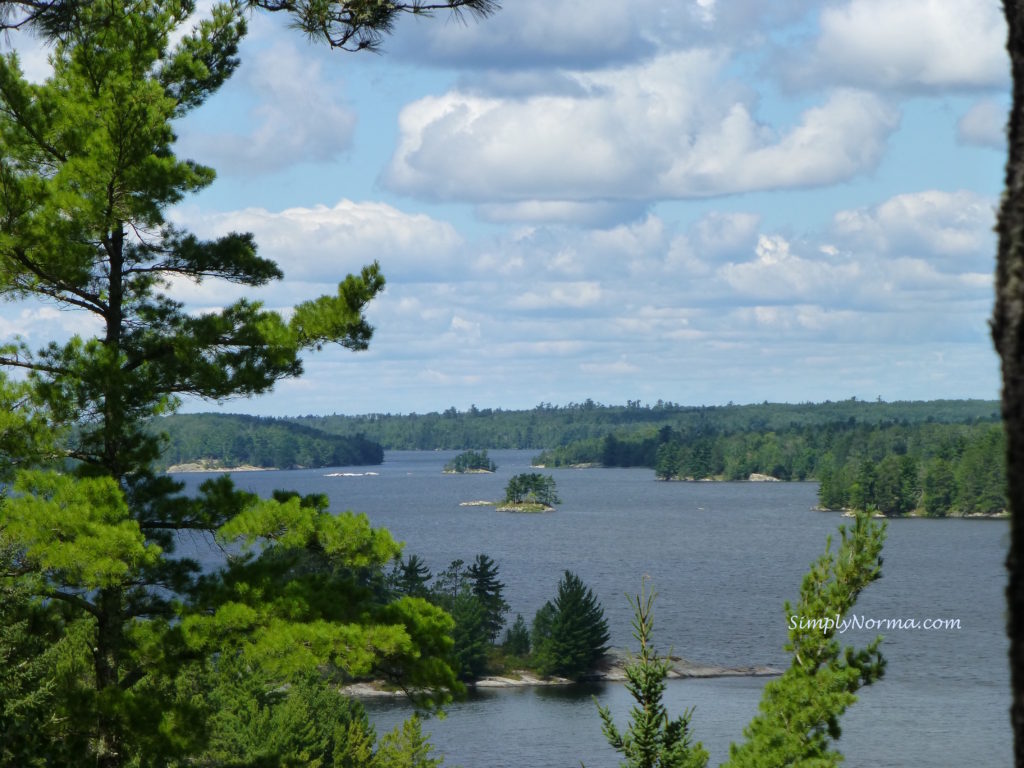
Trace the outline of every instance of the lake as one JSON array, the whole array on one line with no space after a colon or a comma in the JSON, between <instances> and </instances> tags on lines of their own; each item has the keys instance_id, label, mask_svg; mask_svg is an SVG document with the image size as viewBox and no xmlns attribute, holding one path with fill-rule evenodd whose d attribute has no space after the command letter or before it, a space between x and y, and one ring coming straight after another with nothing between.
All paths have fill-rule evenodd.
<instances>
[{"instance_id":1,"label":"lake","mask_svg":"<svg viewBox=\"0 0 1024 768\"><path fill-rule=\"evenodd\" d=\"M234 474L238 486L264 494L275 488L328 493L333 509L365 512L374 525L386 527L437 572L456 559L470 560L484 552L497 561L511 611L531 620L535 611L553 595L566 568L579 574L605 607L614 647L632 648L630 609L624 594L638 592L642 577L648 576L658 596L655 606L655 638L658 648L697 662L720 666L786 666L784 600L795 602L803 574L844 520L839 514L814 511L817 487L814 483L663 483L648 469L551 469L563 502L555 513L539 515L497 513L490 507L462 507L459 502L500 499L509 476L528 470L532 451L492 451L496 474L443 475L441 469L457 452L388 452L383 466ZM841 746L848 767L1009 765L1012 761L1004 603L1007 520L889 520L882 579L864 591L853 612L867 618L959 619L961 629L887 632L883 648L888 671L844 716ZM425 727L447 764L475 768L510 766L611 768L618 765L615 753L604 744L592 697L610 705L623 725L631 702L621 683L555 688L488 690L451 706L445 720L429 719ZM694 705L694 735L712 752L711 766L723 761L757 707L764 677L669 681L666 698L671 714ZM367 708L381 733L411 713L404 701L367 700ZM878 633L859 629L842 637L861 646ZM179 475L192 488L209 474Z\"/></svg>"}]
</instances>

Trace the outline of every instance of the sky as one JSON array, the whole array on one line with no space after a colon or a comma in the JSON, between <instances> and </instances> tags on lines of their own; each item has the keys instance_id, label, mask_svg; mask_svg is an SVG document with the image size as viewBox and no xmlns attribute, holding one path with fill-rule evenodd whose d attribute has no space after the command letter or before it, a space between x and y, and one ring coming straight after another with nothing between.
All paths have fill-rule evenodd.
<instances>
[{"instance_id":1,"label":"sky","mask_svg":"<svg viewBox=\"0 0 1024 768\"><path fill-rule=\"evenodd\" d=\"M993 295L995 209L1001 192L1010 83L1000 0L672 0L508 0L490 19L406 18L378 53L333 51L307 40L276 15L253 16L235 76L207 103L176 124L178 154L217 169L215 184L171 210L169 219L205 238L245 230L284 271L285 280L260 291L213 283L175 283L174 295L200 313L245 296L282 310L334 290L339 279L379 260L388 285L367 312L376 330L367 352L327 349L305 357L305 374L258 398L186 402L183 410L285 415L425 412L470 407L511 409L582 401L704 404L999 397L999 369L987 327ZM0 306L0 341L18 334L39 343L81 328L81 317L45 305ZM27 73L45 77L45 52L17 39Z\"/></svg>"}]
</instances>

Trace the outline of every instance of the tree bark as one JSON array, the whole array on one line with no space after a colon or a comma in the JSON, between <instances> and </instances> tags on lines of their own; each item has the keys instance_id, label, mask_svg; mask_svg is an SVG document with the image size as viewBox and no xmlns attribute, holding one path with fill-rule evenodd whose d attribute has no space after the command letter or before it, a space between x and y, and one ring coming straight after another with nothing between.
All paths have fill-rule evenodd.
<instances>
[{"instance_id":1,"label":"tree bark","mask_svg":"<svg viewBox=\"0 0 1024 768\"><path fill-rule=\"evenodd\" d=\"M1010 716L1014 737L1014 763L1017 768L1024 768L1024 0L1004 0L1004 11L1008 25L1007 49L1010 57L1013 79L1013 98L1008 128L1008 157L1006 167L1005 190L997 223L998 245L996 276L996 299L992 325L993 339L1001 360L1003 385L1002 394L1002 412L1007 438L1007 470L1009 510L1011 514L1011 533L1007 567L1009 574L1007 590L1009 651L1012 695Z\"/></svg>"}]
</instances>

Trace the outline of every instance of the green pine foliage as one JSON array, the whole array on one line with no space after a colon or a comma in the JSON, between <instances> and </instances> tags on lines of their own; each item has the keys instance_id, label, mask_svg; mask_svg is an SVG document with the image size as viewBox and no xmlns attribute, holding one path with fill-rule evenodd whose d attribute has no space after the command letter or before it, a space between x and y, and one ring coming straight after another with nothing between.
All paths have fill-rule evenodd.
<instances>
[{"instance_id":1,"label":"green pine foliage","mask_svg":"<svg viewBox=\"0 0 1024 768\"><path fill-rule=\"evenodd\" d=\"M502 647L506 655L517 659L525 659L529 656L531 648L530 632L525 620L522 615L517 613L515 621L506 631L503 642Z\"/></svg>"},{"instance_id":2,"label":"green pine foliage","mask_svg":"<svg viewBox=\"0 0 1024 768\"><path fill-rule=\"evenodd\" d=\"M499 569L493 559L481 553L467 569L466 573L470 583L470 590L484 609L485 630L489 641L493 643L497 638L505 622L504 618L509 609L509 604L503 599L504 585L498 578Z\"/></svg>"},{"instance_id":3,"label":"green pine foliage","mask_svg":"<svg viewBox=\"0 0 1024 768\"><path fill-rule=\"evenodd\" d=\"M362 433L388 450L548 449L535 464L555 466L601 462L608 434L624 445L617 467L628 457L634 466L652 466L662 427L685 435L783 432L795 428L824 429L839 425L922 424L966 424L999 420L1000 406L996 400L942 400L923 402L871 402L853 399L835 402L792 404L769 403L719 406L687 406L661 401L647 406L631 400L625 405L603 405L590 400L558 406L545 402L527 411L471 407L463 412L455 408L423 414L389 414L301 416L292 420L335 434L350 435ZM629 443L644 441L645 447L639 452Z\"/></svg>"},{"instance_id":4,"label":"green pine foliage","mask_svg":"<svg viewBox=\"0 0 1024 768\"><path fill-rule=\"evenodd\" d=\"M553 602L549 601L538 610L533 623L532 640L534 665L543 675L555 675L572 679L580 679L594 670L607 651L609 634L603 610L593 593L574 572L566 571L559 583L557 595Z\"/></svg>"},{"instance_id":5,"label":"green pine foliage","mask_svg":"<svg viewBox=\"0 0 1024 768\"><path fill-rule=\"evenodd\" d=\"M610 708L597 705L602 724L602 731L609 744L624 757L623 768L704 768L710 756L700 743L692 744L690 724L692 709L686 711L675 718L670 718L662 700L670 667L668 660L658 655L653 646L653 604L655 592L646 593L646 584L642 583L641 592L631 600L634 610L633 635L639 644L639 654L625 668L627 690L635 701L631 711L628 729L623 732L616 726Z\"/></svg>"},{"instance_id":6,"label":"green pine foliage","mask_svg":"<svg viewBox=\"0 0 1024 768\"><path fill-rule=\"evenodd\" d=\"M380 744L372 762L368 763L353 764L353 768L357 766L368 768L436 768L443 764L443 759L432 757L433 748L429 741L429 734L423 734L421 720L415 715L387 734L380 740Z\"/></svg>"},{"instance_id":7,"label":"green pine foliage","mask_svg":"<svg viewBox=\"0 0 1024 768\"><path fill-rule=\"evenodd\" d=\"M286 469L304 467L350 466L380 464L383 460L383 448L360 435L342 436L329 434L311 427L279 419L239 415L213 414L182 414L171 419L161 418L152 423L154 431L164 433L167 445L155 467L163 469L177 464L202 463L211 467L231 467L245 465Z\"/></svg>"},{"instance_id":8,"label":"green pine foliage","mask_svg":"<svg viewBox=\"0 0 1024 768\"><path fill-rule=\"evenodd\" d=\"M427 598L429 593L428 585L432 577L430 570L426 563L417 554L410 554L406 559L396 559L394 566L390 575L390 581L392 588L399 594L405 596Z\"/></svg>"},{"instance_id":9,"label":"green pine foliage","mask_svg":"<svg viewBox=\"0 0 1024 768\"><path fill-rule=\"evenodd\" d=\"M373 529L364 516L329 511L323 498L283 494L268 500L237 491L226 477L204 484L195 498L181 496L181 485L155 471L162 442L153 421L175 410L184 395L214 400L258 394L302 372L302 356L331 342L356 351L367 347L372 333L364 312L385 282L376 263L342 279L335 293L300 303L288 316L244 299L196 316L171 294L176 280L219 281L255 288L282 277L276 264L259 256L253 236L237 232L206 242L166 221L166 209L213 182L214 170L175 156L173 122L205 102L233 72L246 23L243 4L219 4L188 33L196 5L188 0L97 0L87 3L12 3L3 13L50 37L52 75L42 84L27 81L13 52L0 56L0 298L44 300L82 313L81 328L100 330L31 348L23 339L0 348L0 366L26 374L18 384L0 378L0 448L0 549L11 566L0 569L0 587L11 600L0 652L19 665L0 674L4 755L9 764L122 766L199 764L217 740L209 696L195 687L213 665L238 658L256 677L247 684L249 703L327 672L334 678L382 677L419 692L428 707L460 688L450 666L452 618L423 599L387 595L383 570L402 550L387 531ZM222 569L206 572L174 551L183 530L231 553ZM289 713L297 700L290 699L266 711Z\"/></svg>"},{"instance_id":10,"label":"green pine foliage","mask_svg":"<svg viewBox=\"0 0 1024 768\"><path fill-rule=\"evenodd\" d=\"M479 451L470 450L462 452L451 461L445 464L444 471L450 473L483 472L495 472L498 466L488 457L486 449Z\"/></svg>"},{"instance_id":11,"label":"green pine foliage","mask_svg":"<svg viewBox=\"0 0 1024 768\"><path fill-rule=\"evenodd\" d=\"M788 766L799 768L836 768L844 759L835 747L841 735L840 716L857 700L856 691L881 679L886 665L880 650L881 636L862 648L842 647L836 637L839 622L848 615L862 590L881 576L881 553L886 527L863 512L858 514L852 528L840 527L841 546L833 554L829 537L825 551L804 577L797 606L784 605L789 634L786 650L793 656L790 666L781 676L766 683L757 714L744 730L745 742L730 745L730 757L722 768L770 768ZM629 726L624 732L617 727L609 709L598 705L604 737L624 757L623 768L704 768L709 756L699 743L693 745L690 724L692 709L670 719L662 700L670 663L655 652L652 644L654 592L645 594L644 586L634 600L634 636L640 645L639 654L626 667L627 689L636 703L631 709ZM550 625L550 614L543 620Z\"/></svg>"},{"instance_id":12,"label":"green pine foliage","mask_svg":"<svg viewBox=\"0 0 1024 768\"><path fill-rule=\"evenodd\" d=\"M555 479L551 476L538 473L520 473L511 478L506 485L504 502L508 504L536 504L544 506L552 506L562 502L557 494Z\"/></svg>"},{"instance_id":13,"label":"green pine foliage","mask_svg":"<svg viewBox=\"0 0 1024 768\"><path fill-rule=\"evenodd\" d=\"M790 632L786 648L792 655L792 663L782 676L767 683L757 714L744 731L745 742L731 746L728 768L762 768L766 766L801 766L821 768L839 765L843 757L834 747L841 734L839 718L857 699L856 691L881 679L886 663L880 651L881 636L862 648L842 647L836 636L837 628L811 625L809 620L847 616L861 591L881 575L881 552L886 528L861 512L850 529L840 528L840 547L833 554L830 539L825 551L804 577L796 608L786 602L785 613Z\"/></svg>"}]
</instances>

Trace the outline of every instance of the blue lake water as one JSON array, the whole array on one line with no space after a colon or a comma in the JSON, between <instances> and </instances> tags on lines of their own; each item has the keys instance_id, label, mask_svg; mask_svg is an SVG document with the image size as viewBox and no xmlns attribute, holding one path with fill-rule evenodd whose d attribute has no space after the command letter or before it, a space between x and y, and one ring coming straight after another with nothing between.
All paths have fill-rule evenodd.
<instances>
[{"instance_id":1,"label":"blue lake water","mask_svg":"<svg viewBox=\"0 0 1024 768\"><path fill-rule=\"evenodd\" d=\"M551 469L563 501L555 514L507 515L486 507L463 507L459 502L500 499L509 476L529 469L530 451L493 451L499 470L493 475L443 475L440 469L456 452L389 452L382 466L235 474L238 486L264 494L277 487L328 493L333 509L365 512L374 525L385 526L436 572L458 557L469 562L481 551L496 559L511 608L527 619L552 596L564 569L576 571L603 603L614 646L631 647L630 610L624 593L635 593L646 575L657 591L655 636L658 647L694 661L723 666L786 665L784 601L797 598L801 576L844 521L838 514L814 511L815 483L660 483L645 469ZM910 520L889 520L882 579L864 591L854 612L866 618L960 619L960 630L887 632L883 650L889 665L883 680L862 692L861 699L845 716L841 745L848 767L1010 765L1009 697L1003 596L1008 523L1001 520ZM484 691L452 706L445 720L431 719L426 726L447 764L475 768L510 766L611 768L619 762L604 742L591 696L610 705L623 723L631 703L620 683L570 687ZM763 677L670 681L666 696L672 713L695 705L694 733L712 753L712 766L723 760L758 706ZM380 732L411 713L403 701L366 701ZM863 644L878 631L847 631L847 642ZM191 488L207 475L182 475Z\"/></svg>"}]
</instances>

